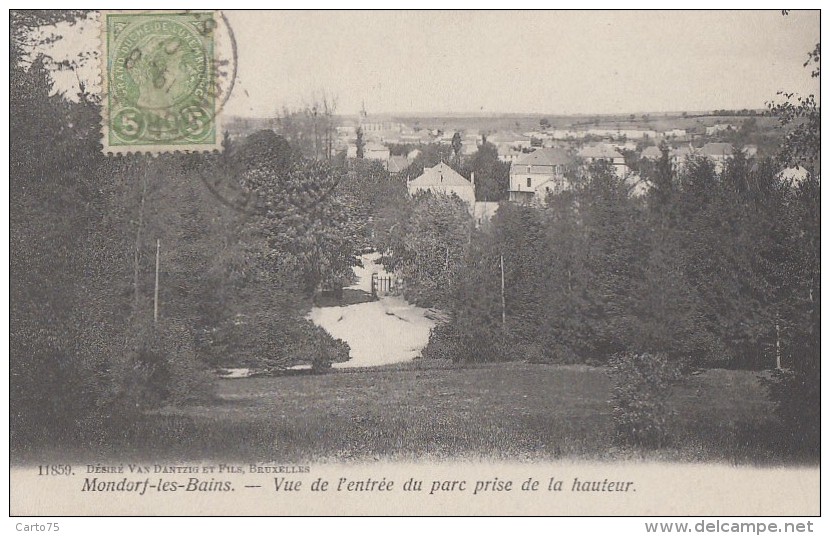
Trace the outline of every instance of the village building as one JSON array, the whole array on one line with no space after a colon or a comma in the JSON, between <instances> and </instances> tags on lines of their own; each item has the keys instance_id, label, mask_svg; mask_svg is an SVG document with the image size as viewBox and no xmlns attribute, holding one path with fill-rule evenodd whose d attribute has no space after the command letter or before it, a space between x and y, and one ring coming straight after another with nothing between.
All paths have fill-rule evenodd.
<instances>
[{"instance_id":1,"label":"village building","mask_svg":"<svg viewBox=\"0 0 830 536\"><path fill-rule=\"evenodd\" d=\"M597 138L611 139L615 137L618 131L617 129L599 128L589 128L587 131L587 135Z\"/></svg>"},{"instance_id":2,"label":"village building","mask_svg":"<svg viewBox=\"0 0 830 536\"><path fill-rule=\"evenodd\" d=\"M487 136L487 141L498 148L513 149L531 149L531 138L514 132L506 131L501 131Z\"/></svg>"},{"instance_id":3,"label":"village building","mask_svg":"<svg viewBox=\"0 0 830 536\"><path fill-rule=\"evenodd\" d=\"M352 125L341 125L336 127L335 127L338 137L350 139L356 139L356 127Z\"/></svg>"},{"instance_id":4,"label":"village building","mask_svg":"<svg viewBox=\"0 0 830 536\"><path fill-rule=\"evenodd\" d=\"M365 144L363 151L364 155L364 159L375 160L381 161L385 163L387 162L390 156L390 152L388 148L381 144L373 142L369 142Z\"/></svg>"},{"instance_id":5,"label":"village building","mask_svg":"<svg viewBox=\"0 0 830 536\"><path fill-rule=\"evenodd\" d=\"M620 139L624 138L627 139L655 139L657 136L657 132L653 130L627 129L619 129L616 133L615 138Z\"/></svg>"},{"instance_id":6,"label":"village building","mask_svg":"<svg viewBox=\"0 0 830 536\"><path fill-rule=\"evenodd\" d=\"M427 130L420 130L411 132L403 133L399 137L400 143L409 144L426 144L432 142L432 137Z\"/></svg>"},{"instance_id":7,"label":"village building","mask_svg":"<svg viewBox=\"0 0 830 536\"><path fill-rule=\"evenodd\" d=\"M374 142L368 142L364 144L363 151L363 158L367 160L374 160L382 162L385 168L390 157L390 152L387 146ZM355 144L350 144L347 148L346 154L347 158L357 158L357 148Z\"/></svg>"},{"instance_id":8,"label":"village building","mask_svg":"<svg viewBox=\"0 0 830 536\"><path fill-rule=\"evenodd\" d=\"M595 163L604 162L612 166L615 173L618 177L623 177L629 172L624 156L612 147L606 144L600 143L601 144L592 145L584 147L578 152L578 156L588 165Z\"/></svg>"},{"instance_id":9,"label":"village building","mask_svg":"<svg viewBox=\"0 0 830 536\"><path fill-rule=\"evenodd\" d=\"M456 195L466 204L471 215L474 213L475 201L474 175L469 181L445 163L442 162L432 167L425 167L423 173L418 177L408 182L407 187L410 196L422 191L430 191L436 194L451 195Z\"/></svg>"},{"instance_id":10,"label":"village building","mask_svg":"<svg viewBox=\"0 0 830 536\"><path fill-rule=\"evenodd\" d=\"M633 141L629 140L621 140L610 144L614 148L619 152L626 151L637 151L637 143Z\"/></svg>"},{"instance_id":11,"label":"village building","mask_svg":"<svg viewBox=\"0 0 830 536\"><path fill-rule=\"evenodd\" d=\"M721 132L732 130L733 131L737 129L731 124L717 124L715 125L706 127L705 132L707 136L712 136L717 134Z\"/></svg>"},{"instance_id":12,"label":"village building","mask_svg":"<svg viewBox=\"0 0 830 536\"><path fill-rule=\"evenodd\" d=\"M543 202L549 193L557 194L571 187L564 175L567 166L571 163L572 159L565 149L551 148L542 148L523 155L511 163L510 176L509 199L516 202L527 203L534 201Z\"/></svg>"},{"instance_id":13,"label":"village building","mask_svg":"<svg viewBox=\"0 0 830 536\"><path fill-rule=\"evenodd\" d=\"M729 143L706 143L700 150L700 154L714 162L716 172L718 173L722 172L725 164L728 159L732 158L733 154L733 146Z\"/></svg>"},{"instance_id":14,"label":"village building","mask_svg":"<svg viewBox=\"0 0 830 536\"><path fill-rule=\"evenodd\" d=\"M498 159L503 162L511 163L523 156L525 154L521 150L501 145L497 147Z\"/></svg>"},{"instance_id":15,"label":"village building","mask_svg":"<svg viewBox=\"0 0 830 536\"><path fill-rule=\"evenodd\" d=\"M406 128L402 123L390 121L362 121L360 125L365 135L378 135L385 132L395 132L399 133Z\"/></svg>"},{"instance_id":16,"label":"village building","mask_svg":"<svg viewBox=\"0 0 830 536\"><path fill-rule=\"evenodd\" d=\"M684 129L672 129L664 132L664 136L667 138L686 138L688 132Z\"/></svg>"},{"instance_id":17,"label":"village building","mask_svg":"<svg viewBox=\"0 0 830 536\"><path fill-rule=\"evenodd\" d=\"M451 144L454 137L459 132L453 131L437 131L438 137L436 141L441 144Z\"/></svg>"},{"instance_id":18,"label":"village building","mask_svg":"<svg viewBox=\"0 0 830 536\"><path fill-rule=\"evenodd\" d=\"M713 162L717 173L721 173L727 161L734 156L735 150L732 144L719 142L711 142L698 149L691 146L682 146L671 151L671 156L672 162L678 169L682 169L690 156L695 156L704 157ZM757 147L750 146L744 149L745 154L751 158L757 153Z\"/></svg>"},{"instance_id":19,"label":"village building","mask_svg":"<svg viewBox=\"0 0 830 536\"><path fill-rule=\"evenodd\" d=\"M688 158L696 154L695 148L690 145L686 145L671 150L670 155L671 160L676 169L681 170L685 165Z\"/></svg>"}]
</instances>

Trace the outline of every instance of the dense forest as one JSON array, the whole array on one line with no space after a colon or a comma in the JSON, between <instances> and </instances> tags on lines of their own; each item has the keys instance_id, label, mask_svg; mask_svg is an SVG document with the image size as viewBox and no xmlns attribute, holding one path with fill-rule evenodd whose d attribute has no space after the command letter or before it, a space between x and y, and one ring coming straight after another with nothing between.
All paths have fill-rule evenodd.
<instances>
[{"instance_id":1,"label":"dense forest","mask_svg":"<svg viewBox=\"0 0 830 536\"><path fill-rule=\"evenodd\" d=\"M226 136L222 153L103 155L100 144L100 97L81 87L78 96L56 93L52 73L68 67L42 55L32 58L29 54L37 28L86 16L80 12L13 12L11 79L10 268L11 290L10 362L11 384L11 438L14 445L96 440L139 412L166 404L182 404L210 397L214 368L250 365L262 370L279 370L295 364L311 364L314 371L324 371L333 362L348 359L348 345L332 338L306 318L316 291L327 286L347 282L366 242L366 209L383 210L363 193L378 176L358 165L349 170L315 158L270 130L233 140ZM157 301L155 280L156 262L159 267Z\"/></svg>"}]
</instances>

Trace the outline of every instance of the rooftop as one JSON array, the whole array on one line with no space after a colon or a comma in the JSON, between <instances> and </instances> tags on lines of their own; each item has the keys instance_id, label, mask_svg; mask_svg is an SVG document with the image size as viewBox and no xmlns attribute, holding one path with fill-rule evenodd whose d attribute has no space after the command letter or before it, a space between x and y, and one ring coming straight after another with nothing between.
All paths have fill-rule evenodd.
<instances>
[{"instance_id":1,"label":"rooftop","mask_svg":"<svg viewBox=\"0 0 830 536\"><path fill-rule=\"evenodd\" d=\"M388 151L387 147L379 143L373 142L369 142L365 144L364 149L366 151Z\"/></svg>"},{"instance_id":2,"label":"rooftop","mask_svg":"<svg viewBox=\"0 0 830 536\"><path fill-rule=\"evenodd\" d=\"M405 156L393 155L388 160L388 171L392 173L400 173L410 165L409 159Z\"/></svg>"},{"instance_id":3,"label":"rooftop","mask_svg":"<svg viewBox=\"0 0 830 536\"><path fill-rule=\"evenodd\" d=\"M518 158L514 163L516 165L525 165L546 166L565 165L570 162L570 157L565 149L558 148L541 148L529 153L525 154Z\"/></svg>"},{"instance_id":4,"label":"rooftop","mask_svg":"<svg viewBox=\"0 0 830 536\"><path fill-rule=\"evenodd\" d=\"M500 131L493 134L487 136L487 141L495 144L502 143L512 143L522 141L530 141L530 137L510 131Z\"/></svg>"},{"instance_id":5,"label":"rooftop","mask_svg":"<svg viewBox=\"0 0 830 536\"><path fill-rule=\"evenodd\" d=\"M444 162L442 162L431 168L426 167L421 175L409 183L410 186L421 186L425 187L433 185L454 186L462 186L473 187L472 183L466 179Z\"/></svg>"},{"instance_id":6,"label":"rooftop","mask_svg":"<svg viewBox=\"0 0 830 536\"><path fill-rule=\"evenodd\" d=\"M599 145L587 146L579 150L579 156L584 158L607 159L616 159L623 158L623 155L618 152L614 148L604 144L597 144Z\"/></svg>"},{"instance_id":7,"label":"rooftop","mask_svg":"<svg viewBox=\"0 0 830 536\"><path fill-rule=\"evenodd\" d=\"M731 156L733 153L733 146L729 143L716 143L707 143L702 147L701 151L703 155L710 156Z\"/></svg>"}]
</instances>

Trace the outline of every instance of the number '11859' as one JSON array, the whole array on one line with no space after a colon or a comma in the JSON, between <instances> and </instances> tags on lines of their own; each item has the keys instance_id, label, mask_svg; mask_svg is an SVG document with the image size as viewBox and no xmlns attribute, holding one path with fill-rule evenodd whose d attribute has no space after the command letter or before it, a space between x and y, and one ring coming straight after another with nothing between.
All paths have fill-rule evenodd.
<instances>
[{"instance_id":1,"label":"number '11859'","mask_svg":"<svg viewBox=\"0 0 830 536\"><path fill-rule=\"evenodd\" d=\"M69 476L73 474L71 465L38 465L38 476Z\"/></svg>"}]
</instances>

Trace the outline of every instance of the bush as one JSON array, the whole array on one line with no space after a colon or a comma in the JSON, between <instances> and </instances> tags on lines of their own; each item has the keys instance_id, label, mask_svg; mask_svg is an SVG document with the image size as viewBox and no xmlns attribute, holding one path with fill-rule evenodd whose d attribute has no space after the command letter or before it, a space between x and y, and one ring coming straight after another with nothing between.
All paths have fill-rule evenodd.
<instances>
[{"instance_id":1,"label":"bush","mask_svg":"<svg viewBox=\"0 0 830 536\"><path fill-rule=\"evenodd\" d=\"M203 364L198 360L195 345L195 339L190 329L178 324L171 324L159 330L160 345L165 359L167 371L165 401L169 403L178 404L201 402L211 397L214 378Z\"/></svg>"},{"instance_id":2,"label":"bush","mask_svg":"<svg viewBox=\"0 0 830 536\"><path fill-rule=\"evenodd\" d=\"M618 440L624 443L650 447L657 447L665 444L668 436L668 424L672 416L668 403L671 385L681 378L681 368L679 364L668 359L664 354L636 353L625 352L613 355L609 361L610 375L613 382L611 402L614 421Z\"/></svg>"},{"instance_id":3,"label":"bush","mask_svg":"<svg viewBox=\"0 0 830 536\"><path fill-rule=\"evenodd\" d=\"M422 353L423 358L446 359L456 362L492 362L518 360L523 360L522 347L517 345L509 338L502 340L500 332L481 328L460 329L453 321L435 326L431 331L429 341Z\"/></svg>"},{"instance_id":4,"label":"bush","mask_svg":"<svg viewBox=\"0 0 830 536\"><path fill-rule=\"evenodd\" d=\"M209 398L213 382L209 373L196 357L194 337L187 328L172 321L166 321L157 326L146 324L138 326L131 346L124 359L117 361L113 367L112 404L130 409L152 408L167 403L177 404L201 401Z\"/></svg>"},{"instance_id":5,"label":"bush","mask_svg":"<svg viewBox=\"0 0 830 536\"><path fill-rule=\"evenodd\" d=\"M214 367L247 367L266 373L282 370L298 365L311 365L314 370L329 369L332 363L348 361L350 348L347 343L333 337L299 312L287 306L282 309L270 309L236 317L223 323L216 329L204 333L201 338L202 359Z\"/></svg>"},{"instance_id":6,"label":"bush","mask_svg":"<svg viewBox=\"0 0 830 536\"><path fill-rule=\"evenodd\" d=\"M303 328L296 333L301 336L291 343L287 349L291 359L290 364L310 363L313 371L318 372L323 372L331 368L332 363L349 361L350 348L346 342L333 337L323 329L306 320Z\"/></svg>"},{"instance_id":7,"label":"bush","mask_svg":"<svg viewBox=\"0 0 830 536\"><path fill-rule=\"evenodd\" d=\"M455 339L453 326L449 323L440 323L431 329L428 342L421 354L421 358L432 359L443 359L455 361L458 353L456 348L457 344Z\"/></svg>"}]
</instances>

